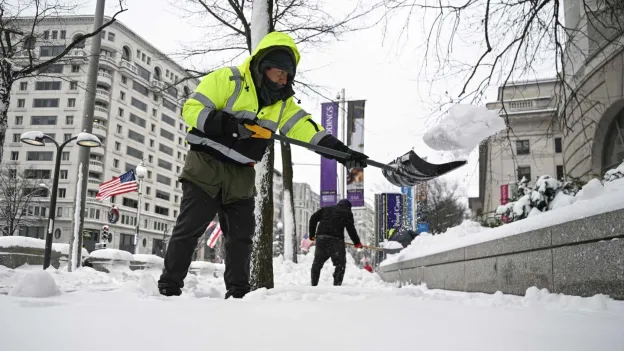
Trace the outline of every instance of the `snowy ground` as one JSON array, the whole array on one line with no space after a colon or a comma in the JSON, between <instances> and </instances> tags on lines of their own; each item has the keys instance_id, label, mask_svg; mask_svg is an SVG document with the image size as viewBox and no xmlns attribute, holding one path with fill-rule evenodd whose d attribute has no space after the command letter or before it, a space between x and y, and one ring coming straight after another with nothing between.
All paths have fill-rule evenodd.
<instances>
[{"instance_id":1,"label":"snowy ground","mask_svg":"<svg viewBox=\"0 0 624 351\"><path fill-rule=\"evenodd\" d=\"M331 287L333 267L329 261L323 269L320 287L308 287L311 256L305 256L300 264L275 261L276 289L251 292L244 300L223 300L223 280L209 276L189 276L183 296L166 298L158 295L155 286L159 271L138 272L122 271L106 274L85 267L72 274L52 269L44 273L39 267L23 267L13 270L0 266L0 305L0 349L4 351L45 349L50 350L244 350L413 350L427 348L445 350L624 350L624 304L601 295L590 298L569 297L529 288L526 296L471 294L428 289L422 286L400 287L382 282L378 276L357 268L351 258L343 287ZM33 293L50 297L32 298Z\"/></svg>"}]
</instances>

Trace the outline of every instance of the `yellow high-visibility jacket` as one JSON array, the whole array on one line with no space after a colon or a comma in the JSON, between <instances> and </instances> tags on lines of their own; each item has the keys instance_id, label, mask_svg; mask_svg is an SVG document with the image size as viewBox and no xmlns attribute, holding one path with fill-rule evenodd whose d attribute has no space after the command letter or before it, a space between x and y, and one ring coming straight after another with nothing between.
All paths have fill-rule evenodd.
<instances>
[{"instance_id":1,"label":"yellow high-visibility jacket","mask_svg":"<svg viewBox=\"0 0 624 351\"><path fill-rule=\"evenodd\" d=\"M312 120L310 114L297 105L291 96L286 99L264 107L258 111L259 105L255 86L250 68L250 64L253 58L261 55L270 47L282 46L290 48L294 56L296 66L300 60L300 54L293 40L288 34L280 32L271 32L262 39L251 56L238 66L221 68L205 76L183 107L182 115L189 127L186 139L191 146L191 150L198 150L206 152L219 159L243 164L252 165L261 160L271 140L254 138L234 140L230 137L219 135L219 131L204 130L211 111L222 110L242 120L249 119L266 128L298 140L315 144L328 134L323 127Z\"/></svg>"}]
</instances>

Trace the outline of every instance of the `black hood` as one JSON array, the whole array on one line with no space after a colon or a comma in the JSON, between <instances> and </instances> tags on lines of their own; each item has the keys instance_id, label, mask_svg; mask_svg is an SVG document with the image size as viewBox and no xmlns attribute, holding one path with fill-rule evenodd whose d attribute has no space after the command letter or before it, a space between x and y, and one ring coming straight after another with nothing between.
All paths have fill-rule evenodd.
<instances>
[{"instance_id":1,"label":"black hood","mask_svg":"<svg viewBox=\"0 0 624 351\"><path fill-rule=\"evenodd\" d=\"M261 68L264 58L270 53L277 51L288 53L294 60L294 55L291 49L286 47L276 46L261 50L252 60L250 64L250 69L255 86L257 94L261 107L271 105L280 100L286 100L294 95L293 84L296 73L296 66L292 68L293 74L289 74L287 84L279 90L276 84L265 78Z\"/></svg>"},{"instance_id":2,"label":"black hood","mask_svg":"<svg viewBox=\"0 0 624 351\"><path fill-rule=\"evenodd\" d=\"M338 208L339 207L350 209L352 208L352 204L349 200L345 199L341 199L337 204Z\"/></svg>"}]
</instances>

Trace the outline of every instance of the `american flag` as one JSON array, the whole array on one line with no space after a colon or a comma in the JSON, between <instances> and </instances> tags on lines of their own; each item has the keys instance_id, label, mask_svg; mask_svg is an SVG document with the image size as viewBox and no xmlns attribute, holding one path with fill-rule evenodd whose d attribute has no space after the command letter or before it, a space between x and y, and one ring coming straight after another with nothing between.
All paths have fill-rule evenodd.
<instances>
[{"instance_id":1,"label":"american flag","mask_svg":"<svg viewBox=\"0 0 624 351\"><path fill-rule=\"evenodd\" d=\"M221 224L218 224L213 221L208 225L207 230L214 229L209 238L207 244L210 248L214 248L215 245L220 236L221 236L222 232L220 225Z\"/></svg>"},{"instance_id":2,"label":"american flag","mask_svg":"<svg viewBox=\"0 0 624 351\"><path fill-rule=\"evenodd\" d=\"M104 200L116 195L127 193L135 191L138 191L138 184L136 180L135 172L134 168L118 177L114 177L113 179L103 183L99 184L99 190L96 196L96 200Z\"/></svg>"}]
</instances>

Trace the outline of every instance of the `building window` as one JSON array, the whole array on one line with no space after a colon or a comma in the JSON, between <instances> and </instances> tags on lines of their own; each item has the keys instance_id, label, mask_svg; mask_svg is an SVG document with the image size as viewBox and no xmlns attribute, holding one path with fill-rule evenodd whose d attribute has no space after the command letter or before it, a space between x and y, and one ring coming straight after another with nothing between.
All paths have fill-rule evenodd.
<instances>
[{"instance_id":1,"label":"building window","mask_svg":"<svg viewBox=\"0 0 624 351\"><path fill-rule=\"evenodd\" d=\"M161 215L168 216L169 214L169 209L167 208L162 207L157 205L155 205L155 209L154 212Z\"/></svg>"},{"instance_id":2,"label":"building window","mask_svg":"<svg viewBox=\"0 0 624 351\"><path fill-rule=\"evenodd\" d=\"M23 116L16 116L15 119L15 125L22 125L23 123Z\"/></svg>"},{"instance_id":3,"label":"building window","mask_svg":"<svg viewBox=\"0 0 624 351\"><path fill-rule=\"evenodd\" d=\"M43 57L47 57L56 56L60 54L65 50L65 46L64 45L60 45L58 46L41 46L40 49L40 56Z\"/></svg>"},{"instance_id":4,"label":"building window","mask_svg":"<svg viewBox=\"0 0 624 351\"><path fill-rule=\"evenodd\" d=\"M128 136L129 138L142 144L144 143L144 135L142 135L142 134L129 129L128 132Z\"/></svg>"},{"instance_id":5,"label":"building window","mask_svg":"<svg viewBox=\"0 0 624 351\"><path fill-rule=\"evenodd\" d=\"M160 136L161 136L174 142L175 138L174 134L166 130L161 128L160 131Z\"/></svg>"},{"instance_id":6,"label":"building window","mask_svg":"<svg viewBox=\"0 0 624 351\"><path fill-rule=\"evenodd\" d=\"M130 156L134 157L138 159L143 159L143 152L139 150L129 146L127 146L127 149L126 154Z\"/></svg>"},{"instance_id":7,"label":"building window","mask_svg":"<svg viewBox=\"0 0 624 351\"><path fill-rule=\"evenodd\" d=\"M555 138L555 152L557 153L561 153L562 151L562 139L560 138Z\"/></svg>"},{"instance_id":8,"label":"building window","mask_svg":"<svg viewBox=\"0 0 624 351\"><path fill-rule=\"evenodd\" d=\"M123 131L123 127L120 125L116 125L116 131L118 134L122 134Z\"/></svg>"},{"instance_id":9,"label":"building window","mask_svg":"<svg viewBox=\"0 0 624 351\"><path fill-rule=\"evenodd\" d=\"M62 73L64 65L62 64L56 64L52 65L49 65L42 68L37 72L41 73Z\"/></svg>"},{"instance_id":10,"label":"building window","mask_svg":"<svg viewBox=\"0 0 624 351\"><path fill-rule=\"evenodd\" d=\"M149 211L150 206L149 203L145 203L145 207L144 205L145 211Z\"/></svg>"},{"instance_id":11,"label":"building window","mask_svg":"<svg viewBox=\"0 0 624 351\"><path fill-rule=\"evenodd\" d=\"M120 151L121 147L121 144L119 142L115 142L115 149L116 151Z\"/></svg>"},{"instance_id":12,"label":"building window","mask_svg":"<svg viewBox=\"0 0 624 351\"><path fill-rule=\"evenodd\" d=\"M131 199L127 198L124 197L122 202L123 206L131 207L132 208L137 208L138 206L138 201L136 200Z\"/></svg>"},{"instance_id":13,"label":"building window","mask_svg":"<svg viewBox=\"0 0 624 351\"><path fill-rule=\"evenodd\" d=\"M531 179L531 170L530 166L521 166L517 168L518 178L519 181L523 179L521 178L526 178L530 183Z\"/></svg>"},{"instance_id":14,"label":"building window","mask_svg":"<svg viewBox=\"0 0 624 351\"><path fill-rule=\"evenodd\" d=\"M122 84L127 84L127 77L123 76L122 77Z\"/></svg>"},{"instance_id":15,"label":"building window","mask_svg":"<svg viewBox=\"0 0 624 351\"><path fill-rule=\"evenodd\" d=\"M133 97L132 97L131 101L131 105L145 112L147 112L147 104Z\"/></svg>"},{"instance_id":16,"label":"building window","mask_svg":"<svg viewBox=\"0 0 624 351\"><path fill-rule=\"evenodd\" d=\"M529 140L520 140L516 141L516 151L517 155L528 155L530 152L530 147Z\"/></svg>"},{"instance_id":17,"label":"building window","mask_svg":"<svg viewBox=\"0 0 624 351\"><path fill-rule=\"evenodd\" d=\"M35 90L61 90L61 82L59 81L40 81L35 83Z\"/></svg>"},{"instance_id":18,"label":"building window","mask_svg":"<svg viewBox=\"0 0 624 351\"><path fill-rule=\"evenodd\" d=\"M18 106L16 107L20 108L24 108L25 106L25 99L19 99L17 100Z\"/></svg>"},{"instance_id":19,"label":"building window","mask_svg":"<svg viewBox=\"0 0 624 351\"><path fill-rule=\"evenodd\" d=\"M557 165L556 168L556 174L557 180L563 180L564 178L564 167L561 165Z\"/></svg>"},{"instance_id":20,"label":"building window","mask_svg":"<svg viewBox=\"0 0 624 351\"><path fill-rule=\"evenodd\" d=\"M149 187L146 187L146 194L149 195L151 194L151 187L147 186Z\"/></svg>"},{"instance_id":21,"label":"building window","mask_svg":"<svg viewBox=\"0 0 624 351\"><path fill-rule=\"evenodd\" d=\"M62 157L62 161L69 161L70 157L70 152L66 151L68 152L62 152L61 159Z\"/></svg>"},{"instance_id":22,"label":"building window","mask_svg":"<svg viewBox=\"0 0 624 351\"><path fill-rule=\"evenodd\" d=\"M71 72L74 73L79 73L80 71L80 65L72 65Z\"/></svg>"},{"instance_id":23,"label":"building window","mask_svg":"<svg viewBox=\"0 0 624 351\"><path fill-rule=\"evenodd\" d=\"M158 161L158 166L167 170L172 170L172 163L169 162L159 158Z\"/></svg>"},{"instance_id":24,"label":"building window","mask_svg":"<svg viewBox=\"0 0 624 351\"><path fill-rule=\"evenodd\" d=\"M65 133L64 136L64 141L65 141L69 140L72 136L72 134L70 133Z\"/></svg>"},{"instance_id":25,"label":"building window","mask_svg":"<svg viewBox=\"0 0 624 351\"><path fill-rule=\"evenodd\" d=\"M54 30L53 32L52 30L52 39L57 39L58 37L58 31Z\"/></svg>"},{"instance_id":26,"label":"building window","mask_svg":"<svg viewBox=\"0 0 624 351\"><path fill-rule=\"evenodd\" d=\"M159 151L160 151L171 156L173 155L173 148L167 146L162 144L159 144Z\"/></svg>"},{"instance_id":27,"label":"building window","mask_svg":"<svg viewBox=\"0 0 624 351\"><path fill-rule=\"evenodd\" d=\"M77 90L78 88L78 82L73 81L71 82L70 83L70 90Z\"/></svg>"},{"instance_id":28,"label":"building window","mask_svg":"<svg viewBox=\"0 0 624 351\"><path fill-rule=\"evenodd\" d=\"M121 100L125 100L125 93L124 91L120 91L120 98Z\"/></svg>"},{"instance_id":29,"label":"building window","mask_svg":"<svg viewBox=\"0 0 624 351\"><path fill-rule=\"evenodd\" d=\"M168 193L157 189L156 192L156 198L157 198L168 201L170 200L170 194Z\"/></svg>"},{"instance_id":30,"label":"building window","mask_svg":"<svg viewBox=\"0 0 624 351\"><path fill-rule=\"evenodd\" d=\"M131 122L144 128L146 127L146 120L131 113L130 114L130 122Z\"/></svg>"},{"instance_id":31,"label":"building window","mask_svg":"<svg viewBox=\"0 0 624 351\"><path fill-rule=\"evenodd\" d=\"M166 123L174 127L175 127L175 119L171 117L164 114L161 114L161 120Z\"/></svg>"},{"instance_id":32,"label":"building window","mask_svg":"<svg viewBox=\"0 0 624 351\"><path fill-rule=\"evenodd\" d=\"M140 84L135 81L133 81L133 89L138 92L144 95L144 96L148 96L149 94L149 89L146 87Z\"/></svg>"},{"instance_id":33,"label":"building window","mask_svg":"<svg viewBox=\"0 0 624 351\"><path fill-rule=\"evenodd\" d=\"M66 39L66 32L65 30L61 30L60 33L60 39Z\"/></svg>"},{"instance_id":34,"label":"building window","mask_svg":"<svg viewBox=\"0 0 624 351\"><path fill-rule=\"evenodd\" d=\"M155 145L155 141L151 139L149 141L149 145L150 147L154 147Z\"/></svg>"},{"instance_id":35,"label":"building window","mask_svg":"<svg viewBox=\"0 0 624 351\"><path fill-rule=\"evenodd\" d=\"M74 98L69 98L68 101L68 107L75 107L76 105L76 99Z\"/></svg>"},{"instance_id":36,"label":"building window","mask_svg":"<svg viewBox=\"0 0 624 351\"><path fill-rule=\"evenodd\" d=\"M119 161L118 159L114 159L113 162L113 167L115 168L119 168Z\"/></svg>"},{"instance_id":37,"label":"building window","mask_svg":"<svg viewBox=\"0 0 624 351\"><path fill-rule=\"evenodd\" d=\"M54 108L59 107L59 99L57 98L55 99L33 99L33 107L36 108Z\"/></svg>"},{"instance_id":38,"label":"building window","mask_svg":"<svg viewBox=\"0 0 624 351\"><path fill-rule=\"evenodd\" d=\"M68 170L60 170L59 174L59 178L62 179L68 179Z\"/></svg>"},{"instance_id":39,"label":"building window","mask_svg":"<svg viewBox=\"0 0 624 351\"><path fill-rule=\"evenodd\" d=\"M19 152L15 151L12 151L11 154L11 160L15 161L19 159Z\"/></svg>"},{"instance_id":40,"label":"building window","mask_svg":"<svg viewBox=\"0 0 624 351\"><path fill-rule=\"evenodd\" d=\"M28 83L26 82L20 82L19 89L20 91L24 91L27 90Z\"/></svg>"},{"instance_id":41,"label":"building window","mask_svg":"<svg viewBox=\"0 0 624 351\"><path fill-rule=\"evenodd\" d=\"M108 35L108 40L112 42L116 41L115 40L115 34L111 32L109 32Z\"/></svg>"},{"instance_id":42,"label":"building window","mask_svg":"<svg viewBox=\"0 0 624 351\"><path fill-rule=\"evenodd\" d=\"M151 163L149 164L153 163L153 155L148 155L148 163Z\"/></svg>"},{"instance_id":43,"label":"building window","mask_svg":"<svg viewBox=\"0 0 624 351\"><path fill-rule=\"evenodd\" d=\"M73 116L66 116L66 125L73 125L74 121L74 120Z\"/></svg>"},{"instance_id":44,"label":"building window","mask_svg":"<svg viewBox=\"0 0 624 351\"><path fill-rule=\"evenodd\" d=\"M56 125L57 123L57 116L31 116L31 125Z\"/></svg>"},{"instance_id":45,"label":"building window","mask_svg":"<svg viewBox=\"0 0 624 351\"><path fill-rule=\"evenodd\" d=\"M64 188L59 188L58 191L58 197L61 198L65 198L66 196L66 189Z\"/></svg>"},{"instance_id":46,"label":"building window","mask_svg":"<svg viewBox=\"0 0 624 351\"><path fill-rule=\"evenodd\" d=\"M136 168L136 165L128 163L125 163L125 172L127 172Z\"/></svg>"},{"instance_id":47,"label":"building window","mask_svg":"<svg viewBox=\"0 0 624 351\"><path fill-rule=\"evenodd\" d=\"M165 176L160 174L157 174L157 182L170 186L171 184L171 178Z\"/></svg>"},{"instance_id":48,"label":"building window","mask_svg":"<svg viewBox=\"0 0 624 351\"><path fill-rule=\"evenodd\" d=\"M168 109L174 112L176 112L176 105L173 103L172 103L165 99L163 99L163 106Z\"/></svg>"},{"instance_id":49,"label":"building window","mask_svg":"<svg viewBox=\"0 0 624 351\"><path fill-rule=\"evenodd\" d=\"M50 31L48 30L47 30L43 32L43 36L44 40L48 40L50 35Z\"/></svg>"},{"instance_id":50,"label":"building window","mask_svg":"<svg viewBox=\"0 0 624 351\"><path fill-rule=\"evenodd\" d=\"M125 116L124 115L124 110L123 108L119 108L118 111L118 115L121 117Z\"/></svg>"},{"instance_id":51,"label":"building window","mask_svg":"<svg viewBox=\"0 0 624 351\"><path fill-rule=\"evenodd\" d=\"M49 151L42 151L38 152L32 151L28 151L27 154L27 161L50 161L52 160L53 152Z\"/></svg>"}]
</instances>

